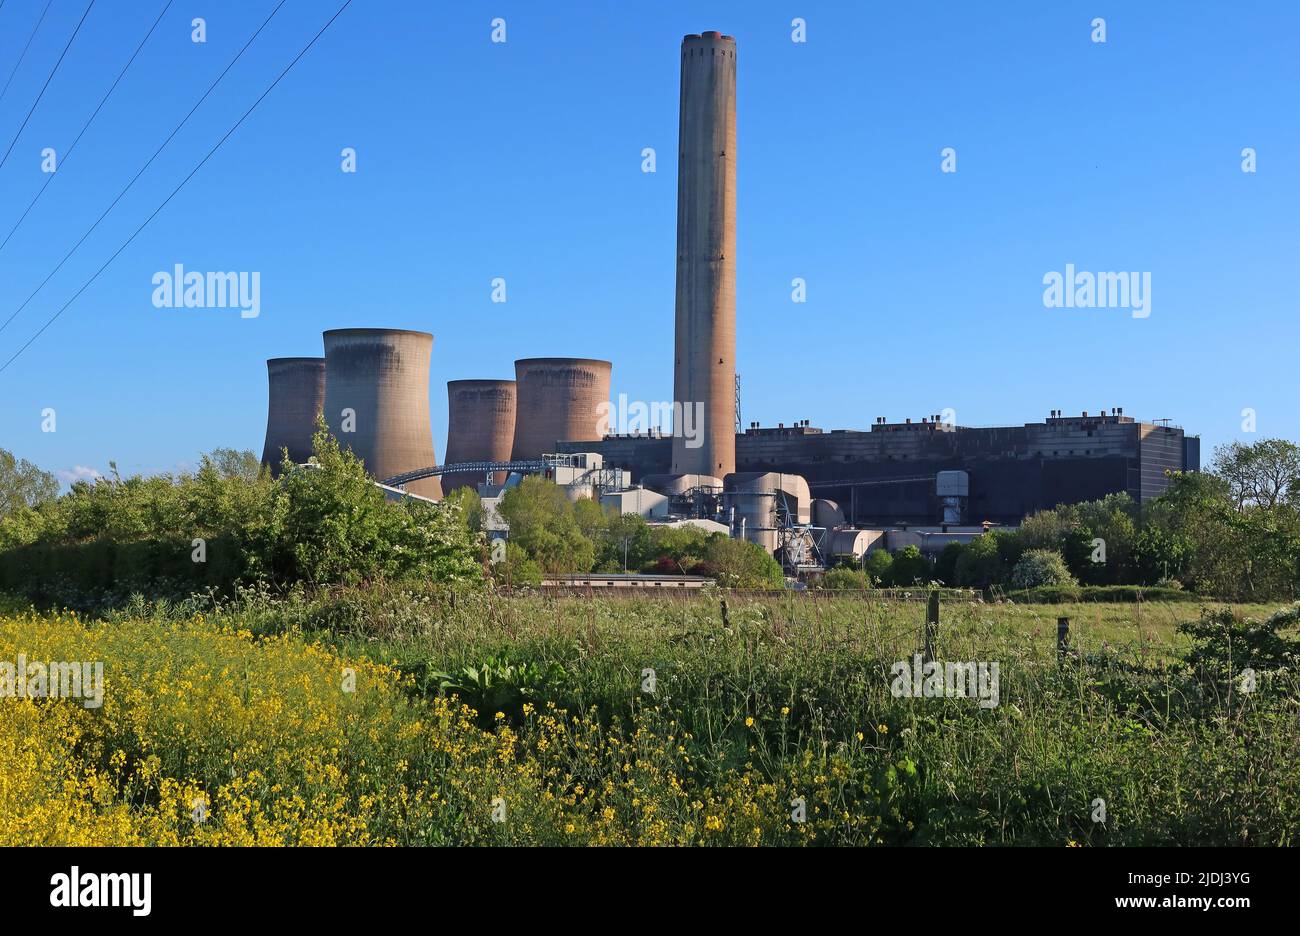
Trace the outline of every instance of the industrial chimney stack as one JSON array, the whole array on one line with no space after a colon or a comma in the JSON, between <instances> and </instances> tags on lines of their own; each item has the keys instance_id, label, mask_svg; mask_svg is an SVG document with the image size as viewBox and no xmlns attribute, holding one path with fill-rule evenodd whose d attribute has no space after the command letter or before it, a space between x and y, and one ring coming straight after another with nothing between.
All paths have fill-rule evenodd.
<instances>
[{"instance_id":1,"label":"industrial chimney stack","mask_svg":"<svg viewBox=\"0 0 1300 936\"><path fill-rule=\"evenodd\" d=\"M703 427L691 448L680 430L673 434L672 473L722 477L735 471L735 370L736 44L734 38L715 32L684 36L681 49L675 338L674 400L695 414L702 403Z\"/></svg>"},{"instance_id":2,"label":"industrial chimney stack","mask_svg":"<svg viewBox=\"0 0 1300 936\"><path fill-rule=\"evenodd\" d=\"M409 471L436 465L429 416L429 378L433 336L429 333L394 329L356 328L324 331L326 371L325 416L329 428L343 449L350 448L364 463L369 474L378 481ZM440 481L435 476L406 484L407 492L434 499L442 497Z\"/></svg>"}]
</instances>

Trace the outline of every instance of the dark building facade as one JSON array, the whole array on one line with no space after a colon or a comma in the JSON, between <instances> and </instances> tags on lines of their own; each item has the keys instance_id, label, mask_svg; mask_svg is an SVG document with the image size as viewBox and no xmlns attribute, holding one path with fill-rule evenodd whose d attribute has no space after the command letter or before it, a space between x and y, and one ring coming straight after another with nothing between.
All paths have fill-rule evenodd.
<instances>
[{"instance_id":1,"label":"dark building facade","mask_svg":"<svg viewBox=\"0 0 1300 936\"><path fill-rule=\"evenodd\" d=\"M1117 411L1066 417L1055 412L1043 422L1014 427L962 428L933 418L894 424L879 420L868 430L822 430L803 423L766 429L754 425L736 437L737 472L777 471L803 475L815 496L836 501L852 526L936 523L943 513L935 489L939 471L960 470L969 474L969 495L962 509L962 522L1016 525L1027 515L1062 504L1098 499L1110 493L1125 492L1140 502L1159 496L1169 485L1168 471L1199 470L1199 438L1186 436L1180 427L1140 422ZM593 451L602 453L607 464L631 470L634 479L670 472L672 439L666 437L612 436L599 440L562 442L561 452Z\"/></svg>"}]
</instances>

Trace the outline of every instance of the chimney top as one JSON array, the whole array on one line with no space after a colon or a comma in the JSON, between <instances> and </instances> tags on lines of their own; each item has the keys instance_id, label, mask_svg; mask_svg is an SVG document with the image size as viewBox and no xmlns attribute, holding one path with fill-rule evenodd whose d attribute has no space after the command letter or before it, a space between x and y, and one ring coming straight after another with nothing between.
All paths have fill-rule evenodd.
<instances>
[{"instance_id":1,"label":"chimney top","mask_svg":"<svg viewBox=\"0 0 1300 936\"><path fill-rule=\"evenodd\" d=\"M726 42L735 43L735 38L729 35L725 35L715 30L711 30L696 34L688 34L683 37L683 41L700 40L719 42Z\"/></svg>"}]
</instances>

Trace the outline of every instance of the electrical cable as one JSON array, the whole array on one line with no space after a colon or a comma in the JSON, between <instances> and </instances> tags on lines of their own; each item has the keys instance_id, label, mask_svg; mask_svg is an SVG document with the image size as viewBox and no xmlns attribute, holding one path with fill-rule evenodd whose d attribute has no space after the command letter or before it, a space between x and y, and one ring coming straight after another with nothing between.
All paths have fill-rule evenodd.
<instances>
[{"instance_id":1,"label":"electrical cable","mask_svg":"<svg viewBox=\"0 0 1300 936\"><path fill-rule=\"evenodd\" d=\"M134 240L171 200L217 151L298 62L315 44L325 32L353 1L346 0L335 13L224 135L167 197L113 254L33 336L0 367L1 374L65 311Z\"/></svg>"},{"instance_id":2,"label":"electrical cable","mask_svg":"<svg viewBox=\"0 0 1300 936\"><path fill-rule=\"evenodd\" d=\"M167 0L163 9L150 27L148 31L97 106L60 159L60 168L65 165L80 140L120 82L126 72L132 65L174 0ZM0 244L0 252L3 250L57 174L57 170L48 174L45 181L23 213Z\"/></svg>"}]
</instances>

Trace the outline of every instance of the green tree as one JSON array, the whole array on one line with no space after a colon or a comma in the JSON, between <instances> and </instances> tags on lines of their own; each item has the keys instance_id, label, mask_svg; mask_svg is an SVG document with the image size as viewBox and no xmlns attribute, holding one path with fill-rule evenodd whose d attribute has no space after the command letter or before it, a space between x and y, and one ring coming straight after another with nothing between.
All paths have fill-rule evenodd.
<instances>
[{"instance_id":1,"label":"green tree","mask_svg":"<svg viewBox=\"0 0 1300 936\"><path fill-rule=\"evenodd\" d=\"M1170 534L1183 537L1190 544L1189 555L1183 574L1184 581L1200 593L1230 598L1257 600L1294 595L1300 585L1300 511L1286 502L1267 506L1251 501L1240 507L1230 481L1215 475L1188 473L1176 475L1169 489L1151 509L1149 522Z\"/></svg>"},{"instance_id":2,"label":"green tree","mask_svg":"<svg viewBox=\"0 0 1300 936\"><path fill-rule=\"evenodd\" d=\"M699 528L691 525L675 526L659 526L652 528L652 545L653 561L642 568L665 573L682 574L704 561L709 535Z\"/></svg>"},{"instance_id":3,"label":"green tree","mask_svg":"<svg viewBox=\"0 0 1300 936\"><path fill-rule=\"evenodd\" d=\"M638 571L653 560L654 542L650 526L642 516L634 514L625 514L611 518L607 531L603 549L597 566L600 571Z\"/></svg>"},{"instance_id":4,"label":"green tree","mask_svg":"<svg viewBox=\"0 0 1300 936\"><path fill-rule=\"evenodd\" d=\"M894 554L891 572L891 582L896 587L909 587L930 582L931 569L929 561L916 545L910 545Z\"/></svg>"},{"instance_id":5,"label":"green tree","mask_svg":"<svg viewBox=\"0 0 1300 936\"><path fill-rule=\"evenodd\" d=\"M1066 548L1067 563L1071 571L1080 581L1090 584L1118 584L1133 581L1133 550L1138 530L1137 521L1139 514L1138 506L1126 492L1111 493L1100 500L1085 502L1073 506L1072 511L1076 521L1076 528Z\"/></svg>"},{"instance_id":6,"label":"green tree","mask_svg":"<svg viewBox=\"0 0 1300 936\"><path fill-rule=\"evenodd\" d=\"M59 484L54 475L39 468L25 459L18 459L9 451L0 448L0 519L23 508L32 508L43 502L51 500L58 496Z\"/></svg>"},{"instance_id":7,"label":"green tree","mask_svg":"<svg viewBox=\"0 0 1300 936\"><path fill-rule=\"evenodd\" d=\"M616 515L614 509L603 507L597 499L582 498L573 502L572 506L575 522L583 536L594 543L601 543L606 539L612 518Z\"/></svg>"},{"instance_id":8,"label":"green tree","mask_svg":"<svg viewBox=\"0 0 1300 936\"><path fill-rule=\"evenodd\" d=\"M1191 545L1185 536L1170 532L1157 525L1146 525L1135 538L1133 553L1133 568L1137 584L1153 585L1165 580L1182 580L1191 550Z\"/></svg>"},{"instance_id":9,"label":"green tree","mask_svg":"<svg viewBox=\"0 0 1300 936\"><path fill-rule=\"evenodd\" d=\"M391 503L384 492L371 481L362 464L351 451L343 451L321 422L313 439L314 465L287 469L278 482L269 530L275 568L282 576L315 583L356 582L387 578L417 577L427 581L481 581L476 547L456 508L410 499Z\"/></svg>"},{"instance_id":10,"label":"green tree","mask_svg":"<svg viewBox=\"0 0 1300 936\"><path fill-rule=\"evenodd\" d=\"M998 545L999 533L987 533L972 540L963 551L957 561L956 570L958 584L962 586L983 588L993 584L1001 583L1004 579L1004 568Z\"/></svg>"},{"instance_id":11,"label":"green tree","mask_svg":"<svg viewBox=\"0 0 1300 936\"><path fill-rule=\"evenodd\" d=\"M893 584L892 571L894 559L890 553L882 547L868 551L864 558L863 569L869 576L876 587L888 587Z\"/></svg>"},{"instance_id":12,"label":"green tree","mask_svg":"<svg viewBox=\"0 0 1300 936\"><path fill-rule=\"evenodd\" d=\"M522 548L544 573L590 572L595 562L595 545L582 532L578 524L573 506L563 489L550 480L536 476L527 476L517 486L506 491L497 510L508 526L510 541Z\"/></svg>"},{"instance_id":13,"label":"green tree","mask_svg":"<svg viewBox=\"0 0 1300 936\"><path fill-rule=\"evenodd\" d=\"M211 468L223 479L239 479L247 481L255 481L265 470L257 456L251 450L238 450L231 448L218 448L202 456L200 470Z\"/></svg>"},{"instance_id":14,"label":"green tree","mask_svg":"<svg viewBox=\"0 0 1300 936\"><path fill-rule=\"evenodd\" d=\"M784 587L784 577L779 563L760 545L743 540L733 539L720 533L709 537L706 547L704 565L710 569L719 585L726 587L750 589L772 589Z\"/></svg>"},{"instance_id":15,"label":"green tree","mask_svg":"<svg viewBox=\"0 0 1300 936\"><path fill-rule=\"evenodd\" d=\"M954 541L947 544L936 559L934 571L934 579L950 587L957 585L956 569L958 560L965 547L963 543Z\"/></svg>"},{"instance_id":16,"label":"green tree","mask_svg":"<svg viewBox=\"0 0 1300 936\"><path fill-rule=\"evenodd\" d=\"M444 498L444 503L457 507L463 522L470 533L476 534L484 531L485 514L481 498L475 489L469 486L463 486L456 489Z\"/></svg>"},{"instance_id":17,"label":"green tree","mask_svg":"<svg viewBox=\"0 0 1300 936\"><path fill-rule=\"evenodd\" d=\"M1240 512L1252 507L1272 509L1284 504L1300 505L1300 446L1284 439L1264 439L1249 445L1235 442L1215 448L1211 469L1228 484L1233 503Z\"/></svg>"},{"instance_id":18,"label":"green tree","mask_svg":"<svg viewBox=\"0 0 1300 936\"><path fill-rule=\"evenodd\" d=\"M528 586L540 584L543 578L541 570L537 563L516 543L508 542L506 548L504 559L491 566L492 577L499 584L513 586Z\"/></svg>"},{"instance_id":19,"label":"green tree","mask_svg":"<svg viewBox=\"0 0 1300 936\"><path fill-rule=\"evenodd\" d=\"M1066 510L1048 509L1024 518L1016 533L1022 552L1033 549L1044 549L1059 550L1063 549L1066 537L1075 526L1075 519Z\"/></svg>"}]
</instances>

